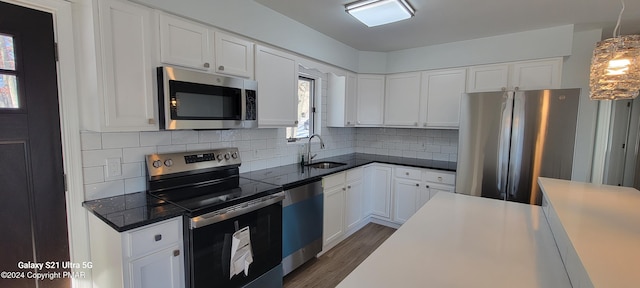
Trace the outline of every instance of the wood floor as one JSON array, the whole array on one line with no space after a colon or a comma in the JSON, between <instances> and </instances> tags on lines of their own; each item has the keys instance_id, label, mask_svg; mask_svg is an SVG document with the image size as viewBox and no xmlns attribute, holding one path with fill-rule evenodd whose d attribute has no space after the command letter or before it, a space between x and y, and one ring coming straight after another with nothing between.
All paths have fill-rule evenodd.
<instances>
[{"instance_id":1,"label":"wood floor","mask_svg":"<svg viewBox=\"0 0 640 288\"><path fill-rule=\"evenodd\" d=\"M336 286L363 261L395 231L395 229L373 223L370 223L318 258L309 261L289 274L284 278L284 288L294 288L303 287L324 288L322 287L332 288Z\"/></svg>"}]
</instances>

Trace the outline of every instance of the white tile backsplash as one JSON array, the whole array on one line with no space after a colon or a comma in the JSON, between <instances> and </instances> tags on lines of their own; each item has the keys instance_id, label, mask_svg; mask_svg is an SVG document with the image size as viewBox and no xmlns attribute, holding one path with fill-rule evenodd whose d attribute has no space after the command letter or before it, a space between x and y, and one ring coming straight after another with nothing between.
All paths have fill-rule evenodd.
<instances>
[{"instance_id":1,"label":"white tile backsplash","mask_svg":"<svg viewBox=\"0 0 640 288\"><path fill-rule=\"evenodd\" d=\"M458 130L412 129L387 128L356 128L356 152L367 153L425 159L429 159L445 161L456 161L457 155Z\"/></svg>"}]
</instances>

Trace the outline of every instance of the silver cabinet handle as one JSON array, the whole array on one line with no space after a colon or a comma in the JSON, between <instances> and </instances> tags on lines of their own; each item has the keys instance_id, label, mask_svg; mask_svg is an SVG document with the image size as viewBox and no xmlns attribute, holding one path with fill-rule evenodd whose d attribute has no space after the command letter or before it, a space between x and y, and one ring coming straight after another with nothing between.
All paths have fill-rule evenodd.
<instances>
[{"instance_id":1,"label":"silver cabinet handle","mask_svg":"<svg viewBox=\"0 0 640 288\"><path fill-rule=\"evenodd\" d=\"M156 242L162 240L162 235L160 234L158 234L154 236L154 239Z\"/></svg>"},{"instance_id":2,"label":"silver cabinet handle","mask_svg":"<svg viewBox=\"0 0 640 288\"><path fill-rule=\"evenodd\" d=\"M294 120L294 124L298 124L300 122L296 120L295 122Z\"/></svg>"},{"instance_id":3,"label":"silver cabinet handle","mask_svg":"<svg viewBox=\"0 0 640 288\"><path fill-rule=\"evenodd\" d=\"M205 67L203 68L209 68L210 66L211 65L207 62L205 62L203 66Z\"/></svg>"},{"instance_id":4,"label":"silver cabinet handle","mask_svg":"<svg viewBox=\"0 0 640 288\"><path fill-rule=\"evenodd\" d=\"M223 67L222 65L218 67L218 70L223 71L224 71L224 65Z\"/></svg>"},{"instance_id":5,"label":"silver cabinet handle","mask_svg":"<svg viewBox=\"0 0 640 288\"><path fill-rule=\"evenodd\" d=\"M419 187L419 183L416 183L415 186L418 187Z\"/></svg>"},{"instance_id":6,"label":"silver cabinet handle","mask_svg":"<svg viewBox=\"0 0 640 288\"><path fill-rule=\"evenodd\" d=\"M174 250L173 252L173 256L176 257L180 255L180 250Z\"/></svg>"},{"instance_id":7,"label":"silver cabinet handle","mask_svg":"<svg viewBox=\"0 0 640 288\"><path fill-rule=\"evenodd\" d=\"M351 186L347 186L347 189L351 189Z\"/></svg>"},{"instance_id":8,"label":"silver cabinet handle","mask_svg":"<svg viewBox=\"0 0 640 288\"><path fill-rule=\"evenodd\" d=\"M344 191L346 191L346 188L344 187L341 189Z\"/></svg>"},{"instance_id":9,"label":"silver cabinet handle","mask_svg":"<svg viewBox=\"0 0 640 288\"><path fill-rule=\"evenodd\" d=\"M426 185L426 188L430 188L429 185Z\"/></svg>"}]
</instances>

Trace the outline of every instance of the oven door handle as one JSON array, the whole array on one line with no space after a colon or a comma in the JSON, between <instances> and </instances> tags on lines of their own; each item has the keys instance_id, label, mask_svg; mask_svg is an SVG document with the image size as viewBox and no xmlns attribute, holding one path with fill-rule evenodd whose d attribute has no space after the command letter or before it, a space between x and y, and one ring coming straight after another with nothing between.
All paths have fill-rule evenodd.
<instances>
[{"instance_id":1,"label":"oven door handle","mask_svg":"<svg viewBox=\"0 0 640 288\"><path fill-rule=\"evenodd\" d=\"M249 213L284 200L285 196L284 192L280 192L273 194L229 207L192 218L190 221L190 229L195 229L216 223Z\"/></svg>"}]
</instances>

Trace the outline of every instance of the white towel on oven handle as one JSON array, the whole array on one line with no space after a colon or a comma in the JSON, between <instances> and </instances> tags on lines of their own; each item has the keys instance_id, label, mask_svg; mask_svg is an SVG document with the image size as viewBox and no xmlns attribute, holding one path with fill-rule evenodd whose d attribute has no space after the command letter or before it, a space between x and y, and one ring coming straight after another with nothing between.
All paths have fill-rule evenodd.
<instances>
[{"instance_id":1,"label":"white towel on oven handle","mask_svg":"<svg viewBox=\"0 0 640 288\"><path fill-rule=\"evenodd\" d=\"M234 276L244 271L245 276L249 275L248 274L248 270L249 266L253 261L249 227L247 226L235 232L232 237L231 257L230 266L230 279Z\"/></svg>"}]
</instances>

